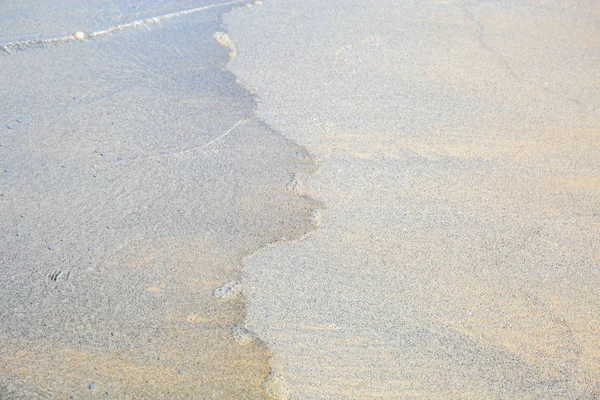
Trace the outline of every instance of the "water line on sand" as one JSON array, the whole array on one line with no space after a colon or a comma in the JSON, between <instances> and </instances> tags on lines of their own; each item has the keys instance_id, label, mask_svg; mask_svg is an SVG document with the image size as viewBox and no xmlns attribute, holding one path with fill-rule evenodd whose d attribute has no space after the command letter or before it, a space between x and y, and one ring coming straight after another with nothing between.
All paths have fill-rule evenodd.
<instances>
[{"instance_id":1,"label":"water line on sand","mask_svg":"<svg viewBox=\"0 0 600 400\"><path fill-rule=\"evenodd\" d=\"M234 5L244 3L253 5L246 0L233 0L230 1L169 13L149 18L142 19L118 25L102 30L89 33L77 32L71 35L44 39L30 39L0 44L0 52L2 52L10 54L20 50L52 44L56 44L81 40L88 38L94 38L129 29L134 29L138 27L156 25L166 20L216 8Z\"/></svg>"}]
</instances>

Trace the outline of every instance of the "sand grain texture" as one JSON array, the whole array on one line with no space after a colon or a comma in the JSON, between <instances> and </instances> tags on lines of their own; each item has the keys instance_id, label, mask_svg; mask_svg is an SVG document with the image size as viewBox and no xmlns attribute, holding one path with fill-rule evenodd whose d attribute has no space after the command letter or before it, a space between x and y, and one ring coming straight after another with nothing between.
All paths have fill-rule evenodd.
<instances>
[{"instance_id":1,"label":"sand grain texture","mask_svg":"<svg viewBox=\"0 0 600 400\"><path fill-rule=\"evenodd\" d=\"M591 399L600 396L599 263L600 82L597 46L600 35L596 7L590 2L552 1L340 1L293 0L266 2L262 8L226 15L226 27L239 55L228 67L259 99L259 117L315 155L320 170L304 181L304 192L324 203L319 230L298 242L277 244L245 260L249 302L248 325L277 353L293 398L474 398L550 398Z\"/></svg>"}]
</instances>

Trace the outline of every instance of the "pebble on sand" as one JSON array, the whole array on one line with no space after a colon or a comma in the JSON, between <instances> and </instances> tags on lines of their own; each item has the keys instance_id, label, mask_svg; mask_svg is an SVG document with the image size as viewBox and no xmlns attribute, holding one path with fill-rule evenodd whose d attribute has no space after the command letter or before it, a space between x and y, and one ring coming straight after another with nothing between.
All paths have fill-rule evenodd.
<instances>
[{"instance_id":1,"label":"pebble on sand","mask_svg":"<svg viewBox=\"0 0 600 400\"><path fill-rule=\"evenodd\" d=\"M313 209L311 212L311 224L315 227L320 227L322 223L322 214L320 210L318 209Z\"/></svg>"},{"instance_id":2,"label":"pebble on sand","mask_svg":"<svg viewBox=\"0 0 600 400\"><path fill-rule=\"evenodd\" d=\"M8 123L7 128L13 130L18 129L18 124L9 124Z\"/></svg>"},{"instance_id":3,"label":"pebble on sand","mask_svg":"<svg viewBox=\"0 0 600 400\"><path fill-rule=\"evenodd\" d=\"M29 122L31 118L28 116L24 115L24 116L17 117L15 121L19 123L24 123Z\"/></svg>"},{"instance_id":4,"label":"pebble on sand","mask_svg":"<svg viewBox=\"0 0 600 400\"><path fill-rule=\"evenodd\" d=\"M92 390L96 389L97 388L97 384L93 383L92 383L88 385L89 389Z\"/></svg>"},{"instance_id":5,"label":"pebble on sand","mask_svg":"<svg viewBox=\"0 0 600 400\"><path fill-rule=\"evenodd\" d=\"M245 345L256 342L256 336L252 332L245 328L238 325L232 326L232 335L235 342L239 344Z\"/></svg>"},{"instance_id":6,"label":"pebble on sand","mask_svg":"<svg viewBox=\"0 0 600 400\"><path fill-rule=\"evenodd\" d=\"M48 249L54 251L59 249L59 246L57 245L50 245L49 244Z\"/></svg>"},{"instance_id":7,"label":"pebble on sand","mask_svg":"<svg viewBox=\"0 0 600 400\"><path fill-rule=\"evenodd\" d=\"M230 51L229 55L231 59L235 58L237 54L236 47L235 45L228 35L224 32L217 32L213 34L213 36L214 40L220 45L226 48Z\"/></svg>"},{"instance_id":8,"label":"pebble on sand","mask_svg":"<svg viewBox=\"0 0 600 400\"><path fill-rule=\"evenodd\" d=\"M82 40L85 39L86 36L84 32L79 31L75 33L74 33L73 37L78 40Z\"/></svg>"},{"instance_id":9,"label":"pebble on sand","mask_svg":"<svg viewBox=\"0 0 600 400\"><path fill-rule=\"evenodd\" d=\"M218 299L223 300L230 300L236 298L241 291L242 287L240 283L235 281L231 281L218 288L213 291L213 296Z\"/></svg>"}]
</instances>

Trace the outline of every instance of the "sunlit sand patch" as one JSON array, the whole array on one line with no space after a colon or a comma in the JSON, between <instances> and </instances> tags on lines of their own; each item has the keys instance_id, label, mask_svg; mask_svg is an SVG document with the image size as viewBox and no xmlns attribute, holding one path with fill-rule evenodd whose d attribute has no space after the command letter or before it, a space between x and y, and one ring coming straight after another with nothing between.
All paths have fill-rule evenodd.
<instances>
[{"instance_id":1,"label":"sunlit sand patch","mask_svg":"<svg viewBox=\"0 0 600 400\"><path fill-rule=\"evenodd\" d=\"M148 266L157 260L160 256L158 252L156 251L149 253L150 254L143 255L139 258L134 259L129 262L127 266L128 268L139 269L144 268Z\"/></svg>"},{"instance_id":2,"label":"sunlit sand patch","mask_svg":"<svg viewBox=\"0 0 600 400\"><path fill-rule=\"evenodd\" d=\"M407 150L427 159L436 160L446 157L455 157L466 160L481 159L508 161L523 165L539 166L539 160L545 157L567 157L577 151L582 150L590 151L595 149L600 150L600 140L593 128L566 126L528 126L523 128L528 134L494 131L471 132L467 134L459 131L441 131L436 135L431 135L425 139L412 138L408 141L404 132L374 132L346 131L333 125L323 125L320 131L326 144L323 150L328 154L342 152L363 159L387 157L392 158L406 158ZM544 139L540 138L543 133Z\"/></svg>"},{"instance_id":3,"label":"sunlit sand patch","mask_svg":"<svg viewBox=\"0 0 600 400\"><path fill-rule=\"evenodd\" d=\"M451 309L440 309L440 316L434 320L472 339L483 347L501 347L541 371L551 379L562 380L578 379L577 374L599 381L598 367L590 368L592 361L600 352L600 347L595 340L587 342L594 346L586 349L576 333L583 328L583 334L588 334L591 340L594 336L587 321L579 320L585 324L582 326L569 320L568 314L585 315L580 312L573 312L578 306L572 303L569 307L564 303L557 307L549 307L549 301L540 297L542 292L538 287L526 292L518 288L515 283L503 282L481 282L474 280L468 281L463 278L459 281L453 281L452 275L444 278L445 286L452 287L461 286L460 297L450 299L449 303L453 305ZM564 362L573 363L577 375L565 374ZM463 311L460 319L455 318ZM446 290L438 289L442 292L450 293Z\"/></svg>"},{"instance_id":4,"label":"sunlit sand patch","mask_svg":"<svg viewBox=\"0 0 600 400\"><path fill-rule=\"evenodd\" d=\"M306 327L307 329L319 331L320 330L327 330L331 331L336 330L341 330L345 328L338 326L335 324L329 324L327 325L318 325L308 326Z\"/></svg>"},{"instance_id":5,"label":"sunlit sand patch","mask_svg":"<svg viewBox=\"0 0 600 400\"><path fill-rule=\"evenodd\" d=\"M42 388L50 385L52 391L56 394L61 393L67 395L72 391L87 387L91 383L96 383L102 389L106 389L107 380L113 380L118 377L119 382L127 382L128 389L143 393L148 391L147 382L172 382L176 376L175 371L170 371L157 365L139 365L134 362L121 358L121 355L108 352L104 354L83 351L70 348L56 347L47 354L41 354L37 352L20 351L3 357L3 371L16 373L20 377L25 377L30 385ZM61 379L66 379L70 384L66 387L59 384ZM62 368L56 369L61 364ZM114 385L114 381L109 384Z\"/></svg>"},{"instance_id":6,"label":"sunlit sand patch","mask_svg":"<svg viewBox=\"0 0 600 400\"><path fill-rule=\"evenodd\" d=\"M561 178L562 181L576 189L589 190L596 191L600 191L600 177L590 176L583 176L571 175L573 176L568 176Z\"/></svg>"},{"instance_id":7,"label":"sunlit sand patch","mask_svg":"<svg viewBox=\"0 0 600 400\"><path fill-rule=\"evenodd\" d=\"M166 285L167 284L163 281L158 285L147 286L145 290L150 293L155 294L161 294L165 291Z\"/></svg>"},{"instance_id":8,"label":"sunlit sand patch","mask_svg":"<svg viewBox=\"0 0 600 400\"><path fill-rule=\"evenodd\" d=\"M206 279L194 277L189 277L185 283L185 290L191 293L196 293L200 295L206 296L207 294L211 293L212 288L219 285L219 281L211 279Z\"/></svg>"},{"instance_id":9,"label":"sunlit sand patch","mask_svg":"<svg viewBox=\"0 0 600 400\"><path fill-rule=\"evenodd\" d=\"M111 398L168 398L179 399L214 398L264 398L262 383L270 371L266 360L269 355L265 347L254 345L240 346L224 338L225 331L207 330L199 336L196 330L183 329L166 332L159 336L159 341L148 342L133 349L120 349L116 351L102 351L85 347L73 348L54 343L50 344L13 343L3 339L4 348L0 352L3 362L0 366L0 373L12 376L15 385L32 388L50 398L88 398L94 392L106 394ZM7 352L9 345L31 349Z\"/></svg>"},{"instance_id":10,"label":"sunlit sand patch","mask_svg":"<svg viewBox=\"0 0 600 400\"><path fill-rule=\"evenodd\" d=\"M215 319L213 318L200 315L193 315L195 314L187 316L186 321L190 323L196 324L201 323L210 323L215 321Z\"/></svg>"}]
</instances>

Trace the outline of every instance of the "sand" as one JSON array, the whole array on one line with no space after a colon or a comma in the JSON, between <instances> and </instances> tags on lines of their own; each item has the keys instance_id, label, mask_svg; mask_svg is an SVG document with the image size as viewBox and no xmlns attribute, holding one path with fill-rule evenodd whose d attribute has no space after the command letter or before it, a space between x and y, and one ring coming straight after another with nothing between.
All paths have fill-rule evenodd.
<instances>
[{"instance_id":1,"label":"sand","mask_svg":"<svg viewBox=\"0 0 600 400\"><path fill-rule=\"evenodd\" d=\"M285 189L293 175L315 169L309 154L255 117L255 101L223 67L230 51L216 42L212 35L222 31L219 15L232 9L232 4L212 8L217 2L155 2L136 11L116 10L113 3L45 2L51 10L28 4L3 10L3 15L22 29L2 24L0 65L2 71L0 124L0 223L3 233L0 256L0 399L70 398L237 399L267 398L265 382L273 377L269 347L244 326L246 312L244 290L227 283L242 282L242 258L273 242L300 237L313 228L311 218L315 203ZM77 30L86 33L81 41L72 36ZM111 29L141 19L142 23ZM148 24L142 19L159 16Z\"/></svg>"},{"instance_id":2,"label":"sand","mask_svg":"<svg viewBox=\"0 0 600 400\"><path fill-rule=\"evenodd\" d=\"M258 99L258 117L312 153L318 166L316 174L302 177L302 193L323 203L320 229L295 242L276 244L247 258L244 263L250 299L247 326L265 340L276 355L293 398L461 398L596 398L600 396L600 328L600 239L599 227L600 172L600 82L598 78L599 10L594 2L545 0L478 2L446 1L346 1L289 0L267 2L260 8L227 14L225 27L236 46L238 56L227 66Z\"/></svg>"},{"instance_id":3,"label":"sand","mask_svg":"<svg viewBox=\"0 0 600 400\"><path fill-rule=\"evenodd\" d=\"M600 397L600 250L599 215L600 167L599 8L594 1L525 0L496 2L303 0L253 2L177 1L124 2L56 0L3 5L0 28L0 228L0 398L304 399L407 398L544 398L591 399Z\"/></svg>"}]
</instances>

